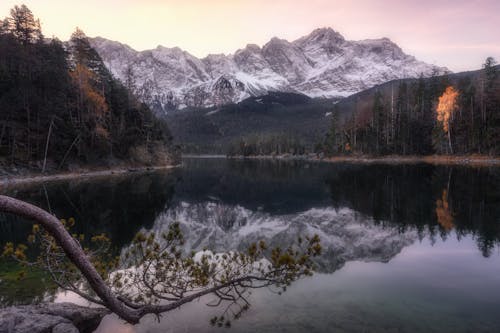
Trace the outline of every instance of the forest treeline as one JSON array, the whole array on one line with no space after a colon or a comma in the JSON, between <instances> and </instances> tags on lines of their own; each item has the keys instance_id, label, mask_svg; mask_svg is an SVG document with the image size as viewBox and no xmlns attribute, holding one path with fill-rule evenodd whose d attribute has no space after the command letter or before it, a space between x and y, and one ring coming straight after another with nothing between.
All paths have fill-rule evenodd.
<instances>
[{"instance_id":1,"label":"forest treeline","mask_svg":"<svg viewBox=\"0 0 500 333\"><path fill-rule=\"evenodd\" d=\"M56 39L44 39L40 24L26 5L13 7L9 16L0 21L0 168L18 167L45 171L66 168L71 165L111 165L126 162L145 164L169 163L176 155L172 146L170 132L165 122L157 119L146 105L142 104L120 83L109 72L83 32L77 28L69 42L63 43Z\"/></svg>"},{"instance_id":2,"label":"forest treeline","mask_svg":"<svg viewBox=\"0 0 500 333\"><path fill-rule=\"evenodd\" d=\"M296 118L291 111L279 118L279 122L283 123L300 121L296 126L302 126L302 130L309 133L307 139L303 132L294 131L292 135L281 135L277 132L268 130L264 133L259 133L259 128L255 126L253 135L242 135L226 147L227 155L251 156L292 154L299 155L313 153L330 156L356 154L377 155L463 155L476 154L496 156L500 155L500 80L499 67L492 57L486 59L481 70L441 76L434 75L428 78L408 79L395 80L364 91L336 102L333 106L329 105L309 103L309 117ZM316 132L319 136L312 142ZM237 115L243 118L244 112ZM256 114L258 110L251 113Z\"/></svg>"},{"instance_id":3,"label":"forest treeline","mask_svg":"<svg viewBox=\"0 0 500 333\"><path fill-rule=\"evenodd\" d=\"M329 156L354 153L381 155L391 154L404 155L455 154L475 154L500 155L500 76L494 58L488 57L481 71L454 75L436 76L414 80L400 80L385 84L370 90L369 94L362 93L350 97L348 102L340 102L333 109L330 128L323 142L317 144L315 150Z\"/></svg>"},{"instance_id":4,"label":"forest treeline","mask_svg":"<svg viewBox=\"0 0 500 333\"><path fill-rule=\"evenodd\" d=\"M500 184L500 168L490 168L472 169L459 167L424 165L377 165L376 167L363 165L339 164L327 174L325 183L330 190L333 207L348 207L363 215L373 217L374 223L391 227L397 227L402 233L408 230L417 231L420 240L427 236L432 243L440 238L445 239L453 234L459 239L468 235L474 235L474 240L484 257L488 257L496 253L500 242L500 225L498 221L500 210L498 203L498 188L495 184Z\"/></svg>"},{"instance_id":5,"label":"forest treeline","mask_svg":"<svg viewBox=\"0 0 500 333\"><path fill-rule=\"evenodd\" d=\"M298 137L291 134L263 134L259 135L254 135L242 137L241 139L235 141L230 144L227 153L228 156L259 156L282 155L288 154L293 155L304 155L307 150L306 146L302 143Z\"/></svg>"},{"instance_id":6,"label":"forest treeline","mask_svg":"<svg viewBox=\"0 0 500 333\"><path fill-rule=\"evenodd\" d=\"M344 99L335 105L311 102L267 110L241 105L226 108L209 116L199 112L179 115L171 119L178 135L187 147L191 138L201 138L191 146L204 145L213 150L218 147L230 155L306 154L314 151L329 156L354 153L380 155L479 154L500 155L500 76L494 59L488 57L481 72L394 81ZM12 8L10 16L0 21L0 170L13 166L41 170L65 169L74 165L113 165L124 161L145 164L168 163L179 154L172 144L170 131L164 121L156 118L150 110L113 77L82 31L77 29L67 43L44 38L39 22L27 7L23 5ZM293 132L293 136L279 134ZM193 125L186 129L185 122Z\"/></svg>"}]
</instances>

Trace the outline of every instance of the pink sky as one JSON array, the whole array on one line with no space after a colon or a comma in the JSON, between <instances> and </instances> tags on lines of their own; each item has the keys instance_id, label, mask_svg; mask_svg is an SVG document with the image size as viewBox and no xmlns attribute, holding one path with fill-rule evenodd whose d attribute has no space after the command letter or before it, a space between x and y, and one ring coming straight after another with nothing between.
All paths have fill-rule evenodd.
<instances>
[{"instance_id":1,"label":"pink sky","mask_svg":"<svg viewBox=\"0 0 500 333\"><path fill-rule=\"evenodd\" d=\"M357 1L339 0L227 0L88 0L84 1L62 0L24 0L25 4L41 19L45 35L67 40L77 25L90 36L101 36L125 43L138 50L150 49L160 45L170 47L177 46L199 57L212 53L231 53L249 43L264 45L272 36L293 40L306 34L319 27L331 27L341 33L347 39L355 40L369 38L389 37L407 52L424 61L447 67L454 71L478 69L488 55L500 60L500 0L421 0L417 1L391 0L361 0ZM0 17L7 16L10 9L20 1L2 0L0 4Z\"/></svg>"}]
</instances>

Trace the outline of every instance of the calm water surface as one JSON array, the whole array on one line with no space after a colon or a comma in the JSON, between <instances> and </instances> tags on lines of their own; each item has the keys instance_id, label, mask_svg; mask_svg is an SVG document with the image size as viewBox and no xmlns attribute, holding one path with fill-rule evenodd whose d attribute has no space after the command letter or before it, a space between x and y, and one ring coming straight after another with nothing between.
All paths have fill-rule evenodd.
<instances>
[{"instance_id":1,"label":"calm water surface","mask_svg":"<svg viewBox=\"0 0 500 333\"><path fill-rule=\"evenodd\" d=\"M61 217L75 217L80 232L90 234L105 232L112 237L117 253L127 246L136 232L143 229L161 233L174 221L180 222L187 240L186 251L209 248L215 251L242 250L250 243L262 239L273 245L287 244L300 234L317 233L321 237L324 251L318 262L318 272L312 277L301 280L280 296L261 290L253 292L251 309L232 325L232 332L500 332L500 168L477 168L421 165L390 166L261 161L230 161L222 159L185 159L183 168L169 173L154 173L87 181L74 181L0 190L5 193L40 205ZM220 310L205 307L208 297L165 315L159 323L153 318L146 318L137 326L124 325L113 316L107 316L96 332L204 332L222 330L210 327L208 320ZM44 300L74 300L73 296L62 293L47 283L43 274L36 274L21 282L12 281L13 264L3 261L0 273L0 302L7 304L29 303ZM23 221L0 214L0 243L24 240L31 227Z\"/></svg>"}]
</instances>

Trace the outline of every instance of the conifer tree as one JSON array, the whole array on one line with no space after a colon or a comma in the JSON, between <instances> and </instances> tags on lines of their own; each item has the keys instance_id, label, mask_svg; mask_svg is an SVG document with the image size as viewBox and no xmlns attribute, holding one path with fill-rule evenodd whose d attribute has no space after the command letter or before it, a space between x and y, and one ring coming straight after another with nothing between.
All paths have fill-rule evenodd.
<instances>
[{"instance_id":1,"label":"conifer tree","mask_svg":"<svg viewBox=\"0 0 500 333\"><path fill-rule=\"evenodd\" d=\"M488 152L492 153L496 152L500 152L500 103L498 95L500 94L500 85L498 82L498 75L495 58L488 57L483 65L484 71L483 85L485 122L486 145L487 145Z\"/></svg>"},{"instance_id":2,"label":"conifer tree","mask_svg":"<svg viewBox=\"0 0 500 333\"><path fill-rule=\"evenodd\" d=\"M32 44L37 42L43 40L43 35L42 35L40 22L37 18L36 21L31 11L25 4L19 6L15 6L10 12L11 16L8 20L8 28L11 33L24 45Z\"/></svg>"},{"instance_id":3,"label":"conifer tree","mask_svg":"<svg viewBox=\"0 0 500 333\"><path fill-rule=\"evenodd\" d=\"M382 154L385 150L386 135L385 130L386 126L385 125L385 111L383 103L383 98L381 92L377 91L374 96L373 110L372 110L374 121L373 120L376 140L375 143L375 152L378 154Z\"/></svg>"},{"instance_id":4,"label":"conifer tree","mask_svg":"<svg viewBox=\"0 0 500 333\"><path fill-rule=\"evenodd\" d=\"M338 150L338 141L337 137L338 133L337 134L338 120L338 109L339 108L335 107L331 114L331 118L330 127L328 132L326 136L324 151L327 155L334 155Z\"/></svg>"}]
</instances>

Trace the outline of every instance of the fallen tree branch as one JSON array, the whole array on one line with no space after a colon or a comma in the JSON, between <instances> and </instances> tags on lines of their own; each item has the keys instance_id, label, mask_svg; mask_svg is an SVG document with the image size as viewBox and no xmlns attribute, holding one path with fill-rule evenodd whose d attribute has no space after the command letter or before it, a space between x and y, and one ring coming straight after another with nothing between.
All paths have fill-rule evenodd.
<instances>
[{"instance_id":1,"label":"fallen tree branch","mask_svg":"<svg viewBox=\"0 0 500 333\"><path fill-rule=\"evenodd\" d=\"M270 261L263 263L260 259L267 248L264 242L250 245L247 254L235 252L212 256L203 254L199 260L192 256L183 258L177 247L185 244L178 224L171 225L169 233L162 235L167 243L163 247L154 240L154 234L146 235L138 233L132 243L131 252L138 256L138 261L128 269L100 274L93 264L95 258L92 251L83 249L79 241L71 236L64 223L55 216L38 207L14 198L0 195L0 211L13 214L36 222L41 225L48 235L43 238L46 252L48 268L53 278L62 288L73 291L82 297L104 306L129 323L136 324L144 316L148 314L160 315L178 308L185 304L210 294L218 298L219 302L231 302L226 310L233 304L239 306L238 316L250 305L244 294L246 289L255 289L274 286L286 290L286 286L301 276L311 275L312 263L309 258L320 254L319 236L315 236L304 241L299 237L297 249L290 247L284 251L279 248L272 249ZM89 286L99 299L81 290L65 274L65 268L61 264L64 254L81 273L76 281L85 279ZM138 299L133 299L130 293L133 285L137 287ZM102 234L91 238L100 241L110 240ZM63 272L61 280L54 274L58 272ZM121 283L120 276L129 282Z\"/></svg>"}]
</instances>

